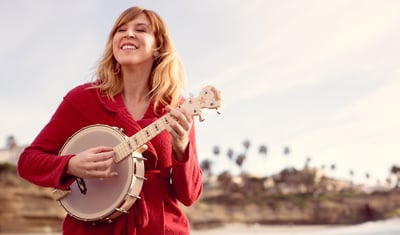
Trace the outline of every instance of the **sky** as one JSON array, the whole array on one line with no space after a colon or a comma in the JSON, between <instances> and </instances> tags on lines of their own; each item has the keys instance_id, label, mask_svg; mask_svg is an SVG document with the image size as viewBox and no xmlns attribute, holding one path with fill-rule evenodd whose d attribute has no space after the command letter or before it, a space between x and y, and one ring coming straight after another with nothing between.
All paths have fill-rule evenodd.
<instances>
[{"instance_id":1,"label":"sky","mask_svg":"<svg viewBox=\"0 0 400 235\"><path fill-rule=\"evenodd\" d=\"M320 168L325 165L325 174L339 178L350 178L349 171L353 169L355 182L366 182L365 172L371 175L368 183L385 180L392 165L400 165L400 43L400 0L337 0L333 1L307 0L220 0L184 1L128 0L112 1L106 0L64 1L42 0L0 1L0 67L0 147L5 146L6 138L12 134L20 145L29 144L48 121L66 93L75 86L92 80L96 64L103 52L109 31L120 13L129 7L139 5L157 12L167 23L175 46L184 63L188 79L184 95L196 95L206 85L213 85L221 91L222 103L219 116L214 110L203 110L204 122L196 122L199 161L210 159L215 172L230 170L235 174L241 171L227 156L228 149L232 149L235 156L246 151L242 144L247 139L251 143L242 169L251 174L262 176L274 174L286 167L302 168L309 157L311 166ZM267 145L267 155L258 154L259 145ZM212 152L216 145L221 151L218 156ZM285 146L290 147L289 155L282 152ZM329 169L332 164L336 166L335 170Z\"/></svg>"}]
</instances>

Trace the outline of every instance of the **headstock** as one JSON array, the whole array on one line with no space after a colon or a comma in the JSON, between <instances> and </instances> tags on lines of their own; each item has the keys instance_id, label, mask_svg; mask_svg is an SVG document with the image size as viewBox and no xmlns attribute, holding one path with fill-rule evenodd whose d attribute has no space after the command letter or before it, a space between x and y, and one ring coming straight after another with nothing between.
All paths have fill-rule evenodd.
<instances>
[{"instance_id":1,"label":"headstock","mask_svg":"<svg viewBox=\"0 0 400 235\"><path fill-rule=\"evenodd\" d=\"M187 98L183 104L180 107L190 114L194 116L199 116L199 120L202 121L204 120L201 115L201 112L203 108L213 109L217 109L220 107L221 103L220 91L218 90L214 87L210 85L208 85L203 88L199 94L198 97L191 97Z\"/></svg>"}]
</instances>

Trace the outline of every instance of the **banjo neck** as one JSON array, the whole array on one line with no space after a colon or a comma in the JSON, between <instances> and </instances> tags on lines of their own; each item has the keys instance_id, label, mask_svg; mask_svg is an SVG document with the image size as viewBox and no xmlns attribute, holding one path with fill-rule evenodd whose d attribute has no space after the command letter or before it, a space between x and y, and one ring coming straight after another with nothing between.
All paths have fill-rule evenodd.
<instances>
[{"instance_id":1,"label":"banjo neck","mask_svg":"<svg viewBox=\"0 0 400 235\"><path fill-rule=\"evenodd\" d=\"M138 132L132 136L126 138L126 141L122 142L113 148L114 152L114 161L117 163L121 161L127 157L132 153L138 149L166 129L169 122L170 114L165 114L165 115Z\"/></svg>"},{"instance_id":2,"label":"banjo neck","mask_svg":"<svg viewBox=\"0 0 400 235\"><path fill-rule=\"evenodd\" d=\"M166 129L169 124L169 120L171 117L169 113L167 113L160 118L137 133L130 137L126 137L124 141L117 145L113 148L114 152L114 161L117 163L121 161L137 150L140 152L143 152L139 150L142 146L148 147L145 144ZM191 97L185 100L178 108L183 110L192 116L199 116L200 121L204 120L201 115L202 108L217 109L220 105L220 93L215 87L207 86L203 88L198 97ZM144 151L146 149L140 149Z\"/></svg>"}]
</instances>

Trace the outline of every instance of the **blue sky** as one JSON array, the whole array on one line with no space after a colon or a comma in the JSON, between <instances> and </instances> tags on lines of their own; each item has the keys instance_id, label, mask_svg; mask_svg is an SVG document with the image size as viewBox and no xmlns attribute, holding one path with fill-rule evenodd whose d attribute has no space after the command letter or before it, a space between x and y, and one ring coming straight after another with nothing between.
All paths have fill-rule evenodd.
<instances>
[{"instance_id":1,"label":"blue sky","mask_svg":"<svg viewBox=\"0 0 400 235\"><path fill-rule=\"evenodd\" d=\"M249 156L244 165L245 171L259 175L272 174L287 166L302 167L307 157L311 158L311 166L318 166L335 164L337 169L333 172L326 170L328 174L348 178L350 169L354 170L356 181L363 181L366 172L370 173L374 182L378 179L384 180L391 166L400 163L400 42L400 2L395 0L341 0L331 1L285 0L281 1L257 0L243 1L239 0L167 1L144 0L140 1L75 0L63 1L40 0L36 1L13 0L0 2L0 27L2 32L0 51L1 74L0 85L0 106L2 111L0 126L0 146L4 146L7 135L14 135L20 144L29 144L39 131L45 125L67 91L77 85L91 80L96 63L103 51L108 33L115 20L122 11L131 6L140 5L157 11L168 24L174 43L185 64L188 77L186 93L196 95L204 85L211 84L220 89L223 99L222 116L212 111L204 111L205 123L196 122L200 159L211 158L216 171L227 169L238 170L226 158L226 150L231 147L237 155L243 151L242 143L246 138L251 141ZM267 156L260 156L256 150L261 143L267 145L269 150ZM223 152L216 158L211 151L216 144ZM282 150L285 145L291 148L290 155L284 155Z\"/></svg>"}]
</instances>

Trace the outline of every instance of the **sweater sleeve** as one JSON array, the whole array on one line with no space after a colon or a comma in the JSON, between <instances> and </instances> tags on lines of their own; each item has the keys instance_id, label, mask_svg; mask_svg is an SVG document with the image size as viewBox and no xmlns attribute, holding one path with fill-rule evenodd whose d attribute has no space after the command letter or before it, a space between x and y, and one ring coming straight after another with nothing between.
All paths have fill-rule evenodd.
<instances>
[{"instance_id":1,"label":"sweater sleeve","mask_svg":"<svg viewBox=\"0 0 400 235\"><path fill-rule=\"evenodd\" d=\"M177 161L173 156L172 177L172 183L176 197L181 202L186 206L192 205L200 196L202 189L202 172L198 162L196 143L195 136L195 129L193 123L192 129L190 133L190 140L185 152L184 161Z\"/></svg>"},{"instance_id":2,"label":"sweater sleeve","mask_svg":"<svg viewBox=\"0 0 400 235\"><path fill-rule=\"evenodd\" d=\"M41 131L31 144L21 154L18 163L18 171L20 176L33 183L45 187L66 188L72 183L74 178L64 174L66 166L73 155L58 156L59 152L63 145L71 135L82 127L88 124L85 117L79 113L77 109L69 102L64 98L48 123Z\"/></svg>"}]
</instances>

